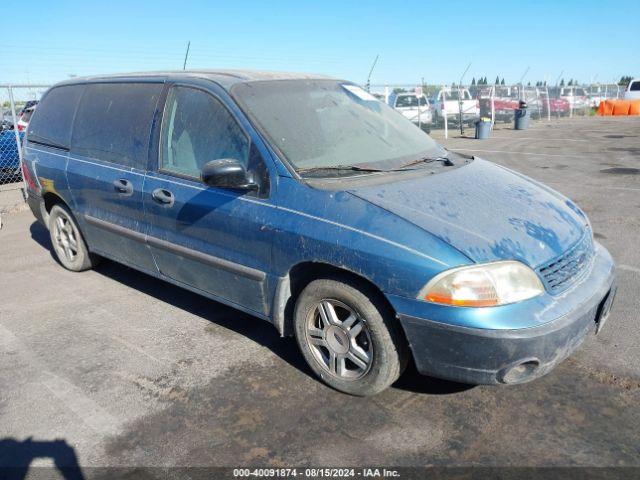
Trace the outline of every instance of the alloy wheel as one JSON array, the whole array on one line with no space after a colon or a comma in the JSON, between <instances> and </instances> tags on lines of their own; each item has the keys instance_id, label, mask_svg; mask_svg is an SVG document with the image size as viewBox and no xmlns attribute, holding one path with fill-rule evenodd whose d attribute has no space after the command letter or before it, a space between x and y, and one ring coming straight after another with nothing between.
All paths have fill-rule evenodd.
<instances>
[{"instance_id":1,"label":"alloy wheel","mask_svg":"<svg viewBox=\"0 0 640 480\"><path fill-rule=\"evenodd\" d=\"M61 214L56 217L54 228L54 238L58 252L62 253L69 262L73 262L76 258L79 250L77 233L71 221L67 216Z\"/></svg>"},{"instance_id":2,"label":"alloy wheel","mask_svg":"<svg viewBox=\"0 0 640 480\"><path fill-rule=\"evenodd\" d=\"M373 360L373 346L367 323L353 309L341 302L333 299L324 299L315 305L310 311L306 320L305 337L316 361L326 372L341 379L350 380L356 380L364 376L370 370Z\"/></svg>"}]
</instances>

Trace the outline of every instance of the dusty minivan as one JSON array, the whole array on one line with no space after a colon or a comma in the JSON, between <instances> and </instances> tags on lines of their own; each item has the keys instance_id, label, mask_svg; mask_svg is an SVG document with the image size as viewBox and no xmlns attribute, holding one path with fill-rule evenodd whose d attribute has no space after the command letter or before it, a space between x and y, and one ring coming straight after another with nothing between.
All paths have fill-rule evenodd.
<instances>
[{"instance_id":1,"label":"dusty minivan","mask_svg":"<svg viewBox=\"0 0 640 480\"><path fill-rule=\"evenodd\" d=\"M422 374L476 384L517 384L542 376L569 355L590 332L597 332L607 319L615 292L614 264L608 252L596 242L587 217L571 200L525 176L488 161L448 151L402 116L353 83L314 75L241 71L187 71L76 78L57 84L45 94L30 123L25 141L23 169L31 211L49 228L54 251L63 267L77 272L92 268L103 256L271 322L283 336L294 335L306 361L319 378L336 389L356 395L373 395L395 382L411 358Z\"/></svg>"}]
</instances>

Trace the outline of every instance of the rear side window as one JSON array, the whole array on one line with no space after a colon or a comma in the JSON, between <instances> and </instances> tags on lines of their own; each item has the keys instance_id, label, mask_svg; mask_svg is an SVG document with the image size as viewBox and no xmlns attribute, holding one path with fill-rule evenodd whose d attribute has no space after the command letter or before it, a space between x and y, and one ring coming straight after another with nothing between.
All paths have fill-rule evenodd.
<instances>
[{"instance_id":1,"label":"rear side window","mask_svg":"<svg viewBox=\"0 0 640 480\"><path fill-rule=\"evenodd\" d=\"M635 81L631 83L630 87L630 91L640 91L640 81Z\"/></svg>"},{"instance_id":2,"label":"rear side window","mask_svg":"<svg viewBox=\"0 0 640 480\"><path fill-rule=\"evenodd\" d=\"M414 95L406 95L404 96L398 96L396 103L396 107L418 107L418 98ZM420 106L424 106L427 104L427 100L424 96L419 98Z\"/></svg>"},{"instance_id":3,"label":"rear side window","mask_svg":"<svg viewBox=\"0 0 640 480\"><path fill-rule=\"evenodd\" d=\"M76 115L71 146L74 153L138 169L146 169L151 126L154 113L162 88L162 84L148 83L106 83L87 85Z\"/></svg>"},{"instance_id":4,"label":"rear side window","mask_svg":"<svg viewBox=\"0 0 640 480\"><path fill-rule=\"evenodd\" d=\"M49 91L33 112L28 129L28 137L30 141L61 148L69 148L74 113L83 90L83 85L56 87ZM23 115L23 120L28 122L27 116L31 110L27 110Z\"/></svg>"}]
</instances>

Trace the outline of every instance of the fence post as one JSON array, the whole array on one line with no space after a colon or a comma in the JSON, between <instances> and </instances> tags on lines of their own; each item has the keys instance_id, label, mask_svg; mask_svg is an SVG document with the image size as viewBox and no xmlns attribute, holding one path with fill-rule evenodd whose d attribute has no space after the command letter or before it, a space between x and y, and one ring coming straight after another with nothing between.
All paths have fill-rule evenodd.
<instances>
[{"instance_id":1,"label":"fence post","mask_svg":"<svg viewBox=\"0 0 640 480\"><path fill-rule=\"evenodd\" d=\"M463 118L463 109L462 92L461 87L462 86L458 85L458 99L459 121L460 131L461 135L464 135Z\"/></svg>"},{"instance_id":2,"label":"fence post","mask_svg":"<svg viewBox=\"0 0 640 480\"><path fill-rule=\"evenodd\" d=\"M26 192L27 192L25 180L23 174L23 155L19 132L17 123L18 121L16 113L15 104L13 93L12 86L7 87L9 97L12 115L12 122L13 120L15 138L18 152L19 163L20 177L22 181L23 185L23 195L26 200Z\"/></svg>"},{"instance_id":3,"label":"fence post","mask_svg":"<svg viewBox=\"0 0 640 480\"><path fill-rule=\"evenodd\" d=\"M495 123L495 85L493 85L490 90L491 110L491 118L492 128L494 127Z\"/></svg>"},{"instance_id":4,"label":"fence post","mask_svg":"<svg viewBox=\"0 0 640 480\"><path fill-rule=\"evenodd\" d=\"M444 125L445 139L449 138L448 137L448 123L446 105L446 96L445 87L443 84L442 89L442 114L444 121Z\"/></svg>"},{"instance_id":5,"label":"fence post","mask_svg":"<svg viewBox=\"0 0 640 480\"><path fill-rule=\"evenodd\" d=\"M548 86L545 85L546 96L547 110L547 119L549 123L551 119L551 115L550 102Z\"/></svg>"},{"instance_id":6,"label":"fence post","mask_svg":"<svg viewBox=\"0 0 640 480\"><path fill-rule=\"evenodd\" d=\"M569 102L570 106L569 113L569 118L573 118L573 108L574 102L573 91L572 87L569 87Z\"/></svg>"}]
</instances>

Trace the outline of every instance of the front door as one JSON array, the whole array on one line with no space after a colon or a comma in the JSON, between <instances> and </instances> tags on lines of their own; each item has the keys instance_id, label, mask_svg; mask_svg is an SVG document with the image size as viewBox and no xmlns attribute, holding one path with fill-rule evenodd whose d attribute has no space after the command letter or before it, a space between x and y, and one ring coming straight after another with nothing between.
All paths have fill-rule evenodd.
<instances>
[{"instance_id":1,"label":"front door","mask_svg":"<svg viewBox=\"0 0 640 480\"><path fill-rule=\"evenodd\" d=\"M231 112L220 99L201 89L187 86L173 86L169 91L164 111L158 163L158 167L146 176L144 191L144 207L150 227L147 239L160 272L178 282L210 294L222 300L264 316L268 315L266 297L271 251L270 236L267 227L270 216L276 213L268 197L268 174L264 175L266 167L255 145ZM263 177L258 193L210 187L200 181L201 168L206 162L224 158L238 159L258 177Z\"/></svg>"}]
</instances>

